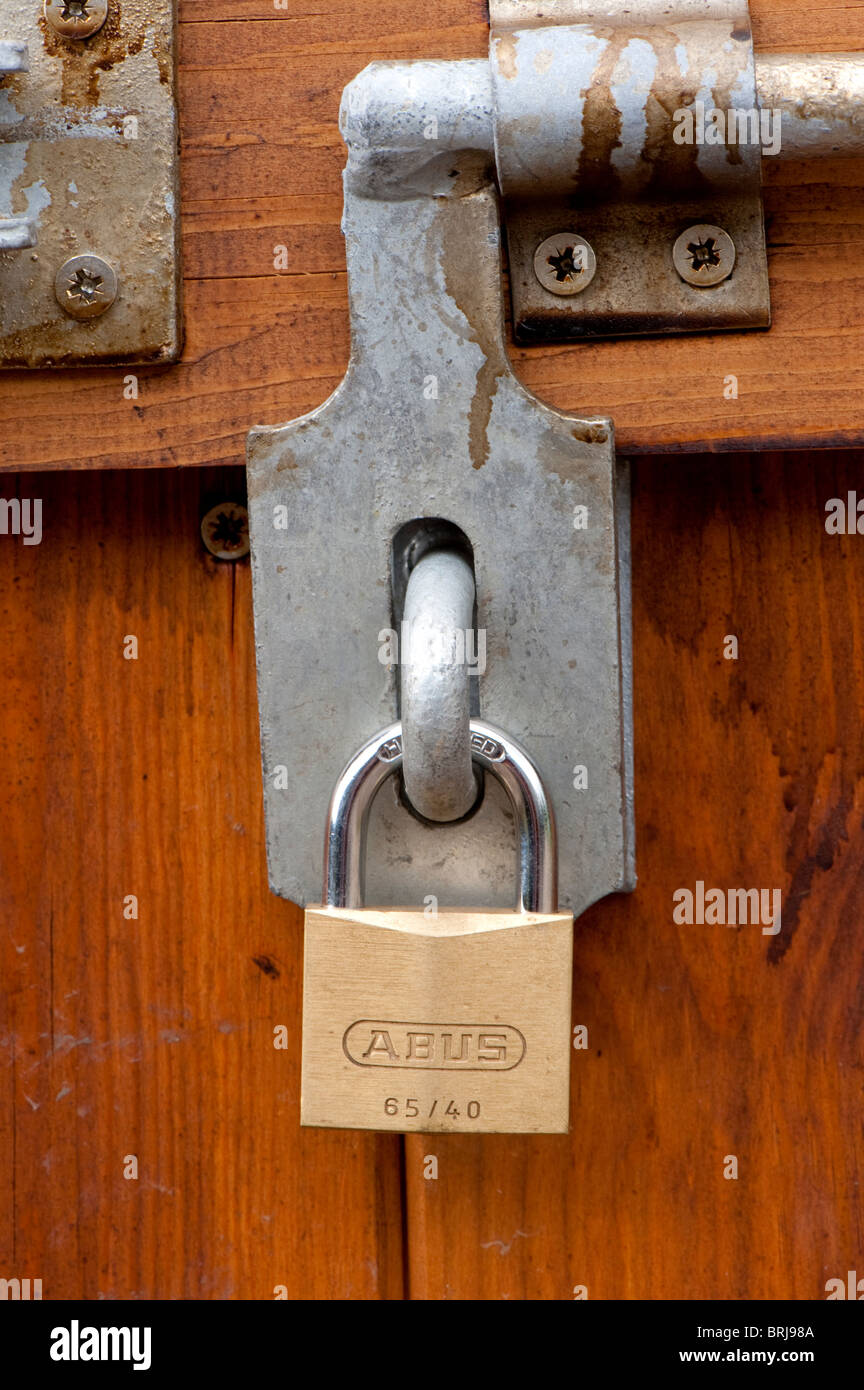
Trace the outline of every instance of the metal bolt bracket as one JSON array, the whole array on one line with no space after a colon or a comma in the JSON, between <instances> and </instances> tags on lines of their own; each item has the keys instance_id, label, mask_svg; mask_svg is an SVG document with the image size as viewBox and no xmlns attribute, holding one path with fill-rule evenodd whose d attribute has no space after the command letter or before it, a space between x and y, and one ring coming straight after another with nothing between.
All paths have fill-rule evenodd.
<instances>
[{"instance_id":1,"label":"metal bolt bracket","mask_svg":"<svg viewBox=\"0 0 864 1390\"><path fill-rule=\"evenodd\" d=\"M489 65L424 62L374 65L352 82L343 96L341 128L349 150L344 207L353 349L347 377L325 405L287 426L254 430L249 439L248 483L268 860L273 891L303 903L319 898L323 850L320 827L345 757L398 716L399 664L382 652L382 636L395 631L391 565L393 539L417 518L443 519L465 534L473 552L478 632L485 633L486 665L478 680L480 717L506 729L536 760L554 807L559 830L561 903L579 913L599 897L634 884L629 623L629 498L626 468L616 462L610 421L567 414L542 404L516 379L505 349L498 204L488 161L471 148L488 116L468 96ZM441 893L441 905L510 907L514 829L509 802L491 778L470 826L428 825L407 812L394 779L375 800L369 832L367 901L387 906Z\"/></svg>"},{"instance_id":2,"label":"metal bolt bracket","mask_svg":"<svg viewBox=\"0 0 864 1390\"><path fill-rule=\"evenodd\" d=\"M0 368L155 364L176 361L182 346L180 279L179 178L175 64L176 0L46 0L2 0L0 7L0 73L5 72L0 110L0 253L38 246L31 254L0 254ZM69 258L92 260L95 251L111 269L98 289L70 299L60 283ZM113 301L104 291L114 272L121 290Z\"/></svg>"},{"instance_id":3,"label":"metal bolt bracket","mask_svg":"<svg viewBox=\"0 0 864 1390\"><path fill-rule=\"evenodd\" d=\"M491 0L495 149L508 241L515 335L520 341L767 327L771 318L761 196L761 149L757 143L724 147L675 143L673 114L701 99L708 108L758 109L754 57L746 0L544 0L526 5L517 0ZM565 226L587 238L596 255L596 272L585 292L567 299L535 273L536 248L556 227ZM725 227L739 249L734 274L692 281L670 257L680 231L697 222ZM716 287L710 296L695 291L710 283Z\"/></svg>"},{"instance_id":4,"label":"metal bolt bracket","mask_svg":"<svg viewBox=\"0 0 864 1390\"><path fill-rule=\"evenodd\" d=\"M770 325L770 302L761 195L762 119L769 113L781 136L777 159L864 154L864 55L755 55L744 0L492 0L490 62L471 60L438 65L462 97L462 120L437 156L444 162L457 151L496 172L507 236L515 334L521 341L762 328ZM446 93L433 90L422 64L409 65L421 83L428 124L421 136L411 129L408 143L380 151L382 166L369 176L378 187L402 181L402 197L410 194L417 171L425 167L431 131L450 107ZM672 252L682 232L699 223L723 228L735 245L734 267L705 293L707 276L694 285L679 274ZM562 233L592 248L594 274L554 282L540 263L542 243ZM689 112L735 114L736 135L720 145L701 134L678 144L678 115Z\"/></svg>"}]
</instances>

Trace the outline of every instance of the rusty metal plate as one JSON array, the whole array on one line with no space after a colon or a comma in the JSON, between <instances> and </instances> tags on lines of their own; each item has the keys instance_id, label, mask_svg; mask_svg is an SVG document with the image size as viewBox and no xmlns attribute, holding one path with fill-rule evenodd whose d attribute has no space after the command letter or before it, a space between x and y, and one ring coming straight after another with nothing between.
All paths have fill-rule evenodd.
<instances>
[{"instance_id":1,"label":"rusty metal plate","mask_svg":"<svg viewBox=\"0 0 864 1390\"><path fill-rule=\"evenodd\" d=\"M666 203L607 203L575 209L564 200L507 208L507 232L515 333L520 342L657 334L669 334L769 328L770 304L761 202L745 196ZM545 291L537 280L533 264L535 249L548 237L568 228L584 237L594 250L598 266L590 286L575 298L562 298ZM727 231L736 246L733 276L709 289L686 284L675 269L672 250L679 235L692 225L710 223Z\"/></svg>"},{"instance_id":2,"label":"rusty metal plate","mask_svg":"<svg viewBox=\"0 0 864 1390\"><path fill-rule=\"evenodd\" d=\"M746 0L611 0L563 0L527 5L518 0L492 0L491 66L494 91L496 167L505 208L515 334L521 340L749 329L770 325L770 302L761 195L761 131L752 41ZM677 271L672 249L682 233L707 223L722 230L734 243L734 265L720 284L690 283ZM596 270L579 293L552 292L535 271L535 255L545 239L560 235L564 244L584 237L596 257ZM706 114L722 115L722 144L704 139ZM682 112L692 112L694 139L682 139Z\"/></svg>"},{"instance_id":3,"label":"rusty metal plate","mask_svg":"<svg viewBox=\"0 0 864 1390\"><path fill-rule=\"evenodd\" d=\"M26 367L160 363L177 360L182 343L179 262L179 189L175 62L176 0L109 0L104 25L86 40L59 34L38 0L4 0L0 14L0 43L27 44L29 71L7 71L0 79L0 228L17 224L33 233L19 236L20 249L0 251L0 367Z\"/></svg>"}]
</instances>

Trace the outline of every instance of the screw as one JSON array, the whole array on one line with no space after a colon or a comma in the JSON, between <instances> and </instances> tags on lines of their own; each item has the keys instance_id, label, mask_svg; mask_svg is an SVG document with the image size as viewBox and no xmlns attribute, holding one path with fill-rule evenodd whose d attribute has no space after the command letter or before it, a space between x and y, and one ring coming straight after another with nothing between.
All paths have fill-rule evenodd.
<instances>
[{"instance_id":1,"label":"screw","mask_svg":"<svg viewBox=\"0 0 864 1390\"><path fill-rule=\"evenodd\" d=\"M55 278L55 294L62 309L72 318L84 320L100 316L112 306L117 296L118 284L116 272L107 262L97 256L87 254L74 257L61 266Z\"/></svg>"},{"instance_id":2,"label":"screw","mask_svg":"<svg viewBox=\"0 0 864 1390\"><path fill-rule=\"evenodd\" d=\"M201 522L201 535L207 550L219 560L238 561L249 553L250 545L247 510L245 506L232 502L216 505L206 513Z\"/></svg>"},{"instance_id":3,"label":"screw","mask_svg":"<svg viewBox=\"0 0 864 1390\"><path fill-rule=\"evenodd\" d=\"M675 241L673 249L673 262L678 273L685 282L696 287L714 287L730 277L735 264L736 252L733 240L722 228L708 224L697 224L686 229Z\"/></svg>"},{"instance_id":4,"label":"screw","mask_svg":"<svg viewBox=\"0 0 864 1390\"><path fill-rule=\"evenodd\" d=\"M44 13L46 21L55 32L63 37L81 40L89 38L101 29L108 17L108 0L44 0Z\"/></svg>"},{"instance_id":5,"label":"screw","mask_svg":"<svg viewBox=\"0 0 864 1390\"><path fill-rule=\"evenodd\" d=\"M596 272L596 258L592 246L580 235L570 232L563 232L547 238L539 245L534 256L534 269L538 280L543 287L555 295L568 297L582 292L592 281Z\"/></svg>"}]
</instances>

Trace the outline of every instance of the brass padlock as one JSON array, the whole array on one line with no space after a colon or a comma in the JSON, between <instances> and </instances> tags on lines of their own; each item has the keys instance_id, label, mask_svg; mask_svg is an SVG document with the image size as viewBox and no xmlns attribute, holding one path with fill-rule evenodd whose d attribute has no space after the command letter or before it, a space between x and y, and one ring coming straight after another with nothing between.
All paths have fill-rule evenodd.
<instances>
[{"instance_id":1,"label":"brass padlock","mask_svg":"<svg viewBox=\"0 0 864 1390\"><path fill-rule=\"evenodd\" d=\"M536 768L521 747L492 726L471 720L472 759L503 783L512 803L519 836L520 888L516 911L366 909L361 907L365 832L369 808L379 787L402 763L401 725L395 724L365 745L343 770L331 799L325 843L324 906L306 909L301 1117L302 1125L410 1132L562 1133L568 1131L572 948L572 914L557 912L557 853L554 817Z\"/></svg>"}]
</instances>

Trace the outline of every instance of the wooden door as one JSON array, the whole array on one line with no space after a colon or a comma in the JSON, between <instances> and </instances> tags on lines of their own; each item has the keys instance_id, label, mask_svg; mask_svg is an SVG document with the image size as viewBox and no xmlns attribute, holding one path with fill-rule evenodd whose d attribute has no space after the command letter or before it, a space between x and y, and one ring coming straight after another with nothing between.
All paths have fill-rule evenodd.
<instances>
[{"instance_id":1,"label":"wooden door","mask_svg":"<svg viewBox=\"0 0 864 1390\"><path fill-rule=\"evenodd\" d=\"M864 541L826 531L826 503L863 488L860 246L864 240L863 168L855 161L769 171L766 194L775 325L769 334L513 350L522 379L553 404L610 413L633 466L633 568L638 890L600 903L575 923L574 1016L589 1044L573 1054L571 1133L565 1137L408 1137L299 1129L300 912L267 892L248 562L218 563L200 545L199 519L213 502L243 499L243 442L250 425L288 420L322 401L343 374L348 352L337 111L341 87L372 58L482 56L487 38L483 0L332 6L325 15L257 0L180 0L187 348L180 367L141 371L138 400L126 400L116 371L11 373L1 376L3 497L42 500L42 544L0 534L3 720L0 726L3 1089L0 1275L43 1279L43 1298L320 1299L499 1299L824 1298L826 1281L861 1265L861 927ZM864 6L752 0L757 45L775 50L864 49ZM782 931L676 923L674 894L697 885L781 889ZM288 272L273 270L274 246L288 247ZM739 377L738 400L723 397L728 374ZM274 1048L274 1027L286 1025L289 1046Z\"/></svg>"}]
</instances>

